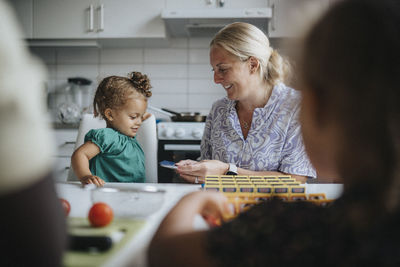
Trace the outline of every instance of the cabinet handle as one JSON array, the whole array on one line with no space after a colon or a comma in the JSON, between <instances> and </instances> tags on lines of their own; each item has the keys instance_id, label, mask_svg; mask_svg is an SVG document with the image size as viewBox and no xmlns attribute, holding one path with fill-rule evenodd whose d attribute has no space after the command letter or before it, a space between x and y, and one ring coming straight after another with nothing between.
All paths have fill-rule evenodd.
<instances>
[{"instance_id":1,"label":"cabinet handle","mask_svg":"<svg viewBox=\"0 0 400 267\"><path fill-rule=\"evenodd\" d=\"M67 141L66 140L65 145L76 144L76 142L74 141Z\"/></svg>"},{"instance_id":2,"label":"cabinet handle","mask_svg":"<svg viewBox=\"0 0 400 267\"><path fill-rule=\"evenodd\" d=\"M272 17L271 24L271 28L274 32L276 30L275 23L275 18L276 20L275 15L275 4L272 4L271 7Z\"/></svg>"},{"instance_id":3,"label":"cabinet handle","mask_svg":"<svg viewBox=\"0 0 400 267\"><path fill-rule=\"evenodd\" d=\"M90 5L89 8L89 27L88 31L91 32L95 31L94 30L94 23L93 19L94 15L93 17L94 10L93 5Z\"/></svg>"},{"instance_id":4,"label":"cabinet handle","mask_svg":"<svg viewBox=\"0 0 400 267\"><path fill-rule=\"evenodd\" d=\"M98 31L101 32L99 31L104 31L104 4L101 4L98 9L99 15L99 27Z\"/></svg>"}]
</instances>

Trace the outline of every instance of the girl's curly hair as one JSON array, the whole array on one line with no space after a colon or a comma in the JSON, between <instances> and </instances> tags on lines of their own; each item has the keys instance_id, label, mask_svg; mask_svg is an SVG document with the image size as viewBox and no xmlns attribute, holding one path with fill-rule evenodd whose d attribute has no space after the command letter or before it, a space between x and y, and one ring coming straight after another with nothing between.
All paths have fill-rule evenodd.
<instances>
[{"instance_id":1,"label":"girl's curly hair","mask_svg":"<svg viewBox=\"0 0 400 267\"><path fill-rule=\"evenodd\" d=\"M104 119L106 119L104 112L108 108L117 109L123 106L130 97L135 97L135 95L143 96L146 100L153 94L150 90L152 87L149 79L146 75L139 72L132 72L128 74L128 77L114 76L110 76L103 79L98 86L95 95L93 103L94 115L96 117L100 116Z\"/></svg>"}]
</instances>

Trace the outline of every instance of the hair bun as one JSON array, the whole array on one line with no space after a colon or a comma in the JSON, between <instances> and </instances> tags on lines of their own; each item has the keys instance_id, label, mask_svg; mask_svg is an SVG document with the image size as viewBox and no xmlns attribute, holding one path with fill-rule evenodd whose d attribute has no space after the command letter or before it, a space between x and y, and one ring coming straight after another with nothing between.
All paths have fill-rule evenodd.
<instances>
[{"instance_id":1,"label":"hair bun","mask_svg":"<svg viewBox=\"0 0 400 267\"><path fill-rule=\"evenodd\" d=\"M128 77L133 83L136 89L140 92L147 97L149 97L153 94L152 93L150 90L152 87L150 83L150 81L147 75L143 74L140 72L134 72L136 71L129 73Z\"/></svg>"}]
</instances>

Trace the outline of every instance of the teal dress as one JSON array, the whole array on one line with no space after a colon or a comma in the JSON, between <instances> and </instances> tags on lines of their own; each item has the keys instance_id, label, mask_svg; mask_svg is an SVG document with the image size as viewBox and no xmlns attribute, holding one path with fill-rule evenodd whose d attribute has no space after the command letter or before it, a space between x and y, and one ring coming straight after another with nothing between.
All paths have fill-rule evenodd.
<instances>
[{"instance_id":1,"label":"teal dress","mask_svg":"<svg viewBox=\"0 0 400 267\"><path fill-rule=\"evenodd\" d=\"M106 182L132 182L143 183L145 180L145 157L143 151L135 137L129 137L111 128L104 128L100 129L91 129L85 136L85 142L90 141L97 145L100 149L100 153L94 157L89 162L90 170L92 174L98 176Z\"/></svg>"}]
</instances>

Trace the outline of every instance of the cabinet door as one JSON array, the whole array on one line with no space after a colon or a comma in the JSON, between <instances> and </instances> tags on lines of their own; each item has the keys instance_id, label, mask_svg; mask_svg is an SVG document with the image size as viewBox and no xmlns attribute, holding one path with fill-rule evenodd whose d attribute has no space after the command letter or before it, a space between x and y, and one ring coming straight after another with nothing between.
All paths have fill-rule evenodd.
<instances>
[{"instance_id":1,"label":"cabinet door","mask_svg":"<svg viewBox=\"0 0 400 267\"><path fill-rule=\"evenodd\" d=\"M54 131L56 143L57 152L56 156L67 157L71 157L74 151L76 142L77 134L78 133L77 129L59 129Z\"/></svg>"},{"instance_id":2,"label":"cabinet door","mask_svg":"<svg viewBox=\"0 0 400 267\"><path fill-rule=\"evenodd\" d=\"M101 0L97 9L97 26L99 37L104 38L122 38L145 37L165 37L165 27L160 15L164 7L164 0L134 0L136 1L128 0Z\"/></svg>"},{"instance_id":3,"label":"cabinet door","mask_svg":"<svg viewBox=\"0 0 400 267\"><path fill-rule=\"evenodd\" d=\"M66 182L69 172L72 171L71 166L70 168L71 162L71 158L69 157L54 157L55 164L54 169L54 177L56 182Z\"/></svg>"},{"instance_id":4,"label":"cabinet door","mask_svg":"<svg viewBox=\"0 0 400 267\"><path fill-rule=\"evenodd\" d=\"M241 8L262 7L267 7L267 0L245 0L247 1L239 0L166 0L166 7L169 9L180 9L203 8L203 9L210 8Z\"/></svg>"},{"instance_id":5,"label":"cabinet door","mask_svg":"<svg viewBox=\"0 0 400 267\"><path fill-rule=\"evenodd\" d=\"M329 4L329 0L270 0L270 6L272 10L272 17L268 27L269 37L295 37L299 34L297 26L305 19L307 18L307 14L304 11L312 6L312 10L323 10Z\"/></svg>"},{"instance_id":6,"label":"cabinet door","mask_svg":"<svg viewBox=\"0 0 400 267\"><path fill-rule=\"evenodd\" d=\"M33 6L34 10L33 29L33 37L38 39L45 38L43 39L50 38L97 38L97 33L95 29L95 14L98 0L81 0L77 1L73 0L35 0Z\"/></svg>"},{"instance_id":7,"label":"cabinet door","mask_svg":"<svg viewBox=\"0 0 400 267\"><path fill-rule=\"evenodd\" d=\"M17 18L19 22L23 32L25 38L32 38L33 34L33 4L32 0L11 0L13 1L9 1L9 2L14 9Z\"/></svg>"}]
</instances>

